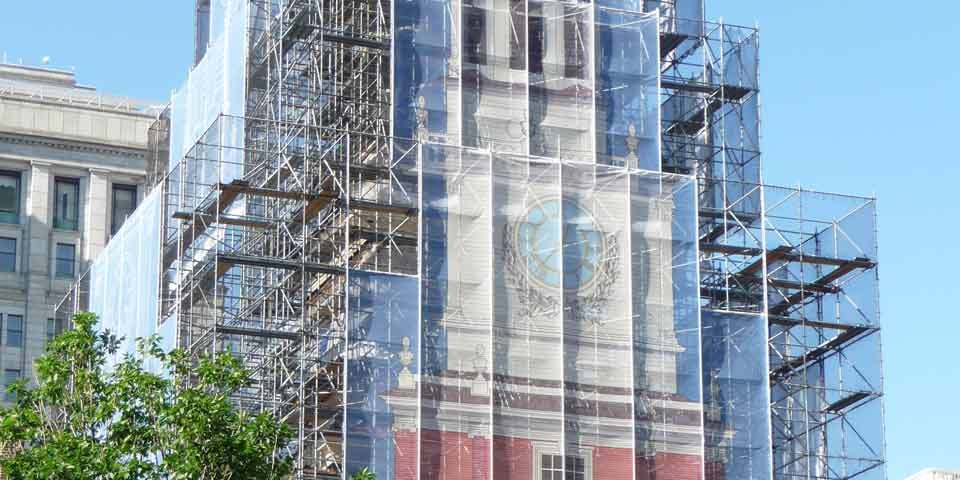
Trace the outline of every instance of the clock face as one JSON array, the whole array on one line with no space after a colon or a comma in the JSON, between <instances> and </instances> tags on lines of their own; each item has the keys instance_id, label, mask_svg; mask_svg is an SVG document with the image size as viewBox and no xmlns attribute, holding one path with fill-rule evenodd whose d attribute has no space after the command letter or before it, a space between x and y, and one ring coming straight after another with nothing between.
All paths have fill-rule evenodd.
<instances>
[{"instance_id":1,"label":"clock face","mask_svg":"<svg viewBox=\"0 0 960 480\"><path fill-rule=\"evenodd\" d=\"M532 206L516 230L515 244L521 259L526 266L529 276L533 282L547 288L563 288L567 290L580 290L591 286L596 279L603 251L604 238L590 213L573 199L546 199Z\"/></svg>"}]
</instances>

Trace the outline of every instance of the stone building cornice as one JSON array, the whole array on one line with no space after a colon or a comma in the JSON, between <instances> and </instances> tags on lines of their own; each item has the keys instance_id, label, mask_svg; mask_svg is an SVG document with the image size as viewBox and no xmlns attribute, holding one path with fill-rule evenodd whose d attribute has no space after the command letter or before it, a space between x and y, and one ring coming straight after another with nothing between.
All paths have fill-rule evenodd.
<instances>
[{"instance_id":1,"label":"stone building cornice","mask_svg":"<svg viewBox=\"0 0 960 480\"><path fill-rule=\"evenodd\" d=\"M146 107L123 106L112 104L98 104L93 101L72 100L63 98L35 96L19 94L0 93L0 99L22 103L42 105L51 107L66 108L122 116L134 117L142 119L155 119L158 111L162 111L163 104L159 102L156 106ZM135 105L131 101L129 105Z\"/></svg>"},{"instance_id":2,"label":"stone building cornice","mask_svg":"<svg viewBox=\"0 0 960 480\"><path fill-rule=\"evenodd\" d=\"M0 143L23 145L40 146L59 150L90 153L127 158L146 158L147 146L140 148L128 146L120 146L91 142L39 136L6 131L0 131Z\"/></svg>"}]
</instances>

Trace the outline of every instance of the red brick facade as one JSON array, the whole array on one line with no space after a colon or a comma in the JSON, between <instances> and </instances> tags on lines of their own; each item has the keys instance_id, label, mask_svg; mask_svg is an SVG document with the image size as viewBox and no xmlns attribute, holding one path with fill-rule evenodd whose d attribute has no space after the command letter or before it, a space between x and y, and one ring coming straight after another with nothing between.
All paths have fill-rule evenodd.
<instances>
[{"instance_id":1,"label":"red brick facade","mask_svg":"<svg viewBox=\"0 0 960 480\"><path fill-rule=\"evenodd\" d=\"M395 443L395 461L396 471L395 480L416 480L417 476L417 446L418 444L417 433L413 431L398 431L393 433L393 439Z\"/></svg>"},{"instance_id":2,"label":"red brick facade","mask_svg":"<svg viewBox=\"0 0 960 480\"><path fill-rule=\"evenodd\" d=\"M637 458L636 480L697 480L701 478L701 458L694 455L659 452L652 458ZM594 477L599 480L605 477Z\"/></svg>"},{"instance_id":3,"label":"red brick facade","mask_svg":"<svg viewBox=\"0 0 960 480\"><path fill-rule=\"evenodd\" d=\"M494 478L509 480L533 480L533 446L529 439L495 436L493 441L494 449Z\"/></svg>"},{"instance_id":4,"label":"red brick facade","mask_svg":"<svg viewBox=\"0 0 960 480\"><path fill-rule=\"evenodd\" d=\"M534 444L528 439L495 436L493 440L493 453L492 478L488 438L474 437L458 432L424 431L420 440L420 480L540 480L534 471ZM633 450L625 448L595 447L592 452L592 480L701 480L701 457L693 455L659 452L650 458L633 458ZM417 480L417 432L393 432L396 449L396 480ZM631 462L635 465L635 477L631 479ZM716 470L719 465L707 465L707 469ZM711 475L713 479L723 478L719 476Z\"/></svg>"},{"instance_id":5,"label":"red brick facade","mask_svg":"<svg viewBox=\"0 0 960 480\"><path fill-rule=\"evenodd\" d=\"M479 437L472 437L466 434L455 432L423 431L421 439L421 463L420 478L425 480L458 479L466 480L490 478L490 461L489 440Z\"/></svg>"}]
</instances>

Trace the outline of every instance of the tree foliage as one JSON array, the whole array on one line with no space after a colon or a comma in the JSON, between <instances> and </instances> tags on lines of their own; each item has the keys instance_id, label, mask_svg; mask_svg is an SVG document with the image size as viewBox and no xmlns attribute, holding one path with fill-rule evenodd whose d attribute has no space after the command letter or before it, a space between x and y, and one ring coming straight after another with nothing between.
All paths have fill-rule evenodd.
<instances>
[{"instance_id":1,"label":"tree foliage","mask_svg":"<svg viewBox=\"0 0 960 480\"><path fill-rule=\"evenodd\" d=\"M30 388L24 380L8 387L16 397L14 406L0 410L0 448L14 453L0 461L6 479L192 479L215 480L280 479L291 471L290 461L275 453L290 440L288 427L266 413L253 414L237 408L230 399L250 385L250 374L236 357L226 352L192 360L182 351L162 352L155 337L138 340L138 355L125 355L121 361L111 365L108 361L116 352L120 341L110 333L95 331L96 316L84 312L74 317L75 328L57 337L48 346L47 353L36 361L37 386ZM158 370L145 367L148 360L161 366Z\"/></svg>"},{"instance_id":2,"label":"tree foliage","mask_svg":"<svg viewBox=\"0 0 960 480\"><path fill-rule=\"evenodd\" d=\"M365 467L353 474L350 478L350 480L376 480L374 473Z\"/></svg>"}]
</instances>

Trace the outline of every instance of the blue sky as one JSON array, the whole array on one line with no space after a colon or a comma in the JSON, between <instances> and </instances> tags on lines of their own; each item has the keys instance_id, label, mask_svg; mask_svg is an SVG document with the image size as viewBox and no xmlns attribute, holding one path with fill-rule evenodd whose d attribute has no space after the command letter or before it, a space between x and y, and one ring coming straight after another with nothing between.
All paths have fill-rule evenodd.
<instances>
[{"instance_id":1,"label":"blue sky","mask_svg":"<svg viewBox=\"0 0 960 480\"><path fill-rule=\"evenodd\" d=\"M960 408L955 400L960 393L957 363L960 346L960 317L947 302L960 298L958 262L953 255L952 241L960 236L955 193L960 189L960 154L951 141L960 136L960 97L954 93L960 79L956 52L960 3L941 0L882 2L863 0L708 0L708 16L737 24L760 24L764 167L766 182L879 197L881 303L883 326L889 477L896 480L927 466L960 467ZM192 0L143 1L117 0L75 1L69 0L4 1L0 23L0 55L5 52L8 61L37 65L43 56L51 56L51 67L76 68L79 80L107 92L145 99L164 100L183 79L192 56Z\"/></svg>"},{"instance_id":2,"label":"blue sky","mask_svg":"<svg viewBox=\"0 0 960 480\"><path fill-rule=\"evenodd\" d=\"M898 480L923 467L960 468L960 415L957 399L960 389L957 354L960 350L960 315L947 303L960 298L960 288L955 277L959 265L951 246L960 233L957 223L960 157L952 141L960 137L960 96L950 93L960 82L956 51L960 3L937 0L886 2L859 0L707 0L708 15L733 23L761 26L761 59L762 144L766 182L878 197L880 257L881 319L883 326L888 468L889 479Z\"/></svg>"}]
</instances>

